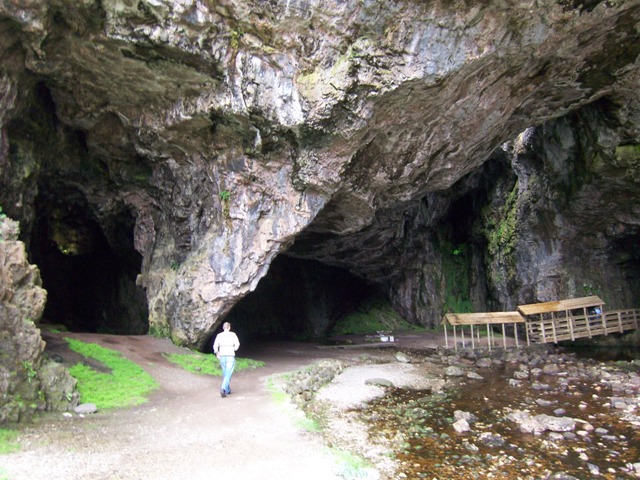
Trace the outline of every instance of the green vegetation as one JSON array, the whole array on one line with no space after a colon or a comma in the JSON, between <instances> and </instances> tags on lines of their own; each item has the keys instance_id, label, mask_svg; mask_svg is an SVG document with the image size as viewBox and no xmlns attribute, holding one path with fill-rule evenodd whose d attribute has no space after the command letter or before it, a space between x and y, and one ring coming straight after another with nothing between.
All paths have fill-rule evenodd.
<instances>
[{"instance_id":1,"label":"green vegetation","mask_svg":"<svg viewBox=\"0 0 640 480\"><path fill-rule=\"evenodd\" d=\"M81 396L81 400L86 403L93 403L99 408L104 409L130 406L143 403L147 400L146 395L158 387L157 381L136 364L124 358L119 352L102 347L96 344L82 342L71 338L65 338L71 349L84 356L96 360L104 365L111 373L106 373L98 371L83 363L75 364L70 370L70 374L79 381L77 387Z\"/></svg>"},{"instance_id":2,"label":"green vegetation","mask_svg":"<svg viewBox=\"0 0 640 480\"><path fill-rule=\"evenodd\" d=\"M597 286L594 285L590 283L583 283L581 288L581 292L582 296L602 295L601 294L601 289Z\"/></svg>"},{"instance_id":3,"label":"green vegetation","mask_svg":"<svg viewBox=\"0 0 640 480\"><path fill-rule=\"evenodd\" d=\"M483 212L483 216L485 225L485 233L488 243L488 253L494 266L491 269L491 276L494 284L498 284L508 282L515 277L515 257L514 253L517 245L518 239L517 227L518 187L517 182L510 192L503 206L496 212L487 211Z\"/></svg>"},{"instance_id":4,"label":"green vegetation","mask_svg":"<svg viewBox=\"0 0 640 480\"><path fill-rule=\"evenodd\" d=\"M240 42L242 37L244 33L242 28L238 26L238 29L231 32L230 45L231 49L235 51L239 48Z\"/></svg>"},{"instance_id":5,"label":"green vegetation","mask_svg":"<svg viewBox=\"0 0 640 480\"><path fill-rule=\"evenodd\" d=\"M27 361L22 361L22 365L24 369L27 373L27 377L28 383L30 383L37 378L37 373L35 369L34 368L32 363Z\"/></svg>"},{"instance_id":6,"label":"green vegetation","mask_svg":"<svg viewBox=\"0 0 640 480\"><path fill-rule=\"evenodd\" d=\"M189 372L206 375L221 376L222 373L216 357L210 354L205 354L196 352L185 354L163 354L163 357L172 363L177 365ZM235 371L239 371L257 368L265 366L264 362L243 358L236 357Z\"/></svg>"},{"instance_id":7,"label":"green vegetation","mask_svg":"<svg viewBox=\"0 0 640 480\"><path fill-rule=\"evenodd\" d=\"M512 254L515 249L517 242L517 199L518 187L516 183L508 196L504 205L494 221L489 221L487 227L487 238L489 242L489 251L491 255L495 256L499 255L503 258L508 259Z\"/></svg>"},{"instance_id":8,"label":"green vegetation","mask_svg":"<svg viewBox=\"0 0 640 480\"><path fill-rule=\"evenodd\" d=\"M227 190L221 190L219 193L219 197L222 204L223 214L226 219L230 219L230 201L231 193Z\"/></svg>"},{"instance_id":9,"label":"green vegetation","mask_svg":"<svg viewBox=\"0 0 640 480\"><path fill-rule=\"evenodd\" d=\"M45 324L43 323L38 325L39 328L48 332L54 333L58 333L67 332L68 330L66 326L59 324Z\"/></svg>"},{"instance_id":10,"label":"green vegetation","mask_svg":"<svg viewBox=\"0 0 640 480\"><path fill-rule=\"evenodd\" d=\"M321 428L317 422L313 419L309 417L305 415L298 418L294 421L294 425L299 428L308 432L312 432L314 433L321 432Z\"/></svg>"},{"instance_id":11,"label":"green vegetation","mask_svg":"<svg viewBox=\"0 0 640 480\"><path fill-rule=\"evenodd\" d=\"M14 452L20 450L21 447L19 443L17 442L18 432L13 430L7 429L0 429L0 454L6 454ZM3 473L0 468L0 479L4 478L2 475Z\"/></svg>"},{"instance_id":12,"label":"green vegetation","mask_svg":"<svg viewBox=\"0 0 640 480\"><path fill-rule=\"evenodd\" d=\"M278 404L282 404L289 400L288 394L279 387L276 383L273 377L270 377L267 381L267 389L271 395L272 399ZM281 376L282 379L286 379L289 374L286 374Z\"/></svg>"},{"instance_id":13,"label":"green vegetation","mask_svg":"<svg viewBox=\"0 0 640 480\"><path fill-rule=\"evenodd\" d=\"M466 244L454 246L448 242L444 242L441 246L442 258L442 272L445 280L444 313L466 313L474 311L470 296L471 287L469 279L471 278L470 265L471 262L469 249Z\"/></svg>"},{"instance_id":14,"label":"green vegetation","mask_svg":"<svg viewBox=\"0 0 640 480\"><path fill-rule=\"evenodd\" d=\"M370 468L370 464L363 458L352 453L341 450L332 449L332 452L337 459L337 461L341 466L340 476L346 479L353 479L366 478L366 475L362 474L363 470Z\"/></svg>"},{"instance_id":15,"label":"green vegetation","mask_svg":"<svg viewBox=\"0 0 640 480\"><path fill-rule=\"evenodd\" d=\"M405 320L394 310L388 302L381 300L375 300L368 302L364 302L358 311L350 314L341 319L334 327L331 333L335 335L362 334L371 334L380 331L386 331L409 330L417 328Z\"/></svg>"},{"instance_id":16,"label":"green vegetation","mask_svg":"<svg viewBox=\"0 0 640 480\"><path fill-rule=\"evenodd\" d=\"M153 337L162 338L170 338L171 334L170 327L165 325L158 325L154 324L149 326L149 335Z\"/></svg>"}]
</instances>

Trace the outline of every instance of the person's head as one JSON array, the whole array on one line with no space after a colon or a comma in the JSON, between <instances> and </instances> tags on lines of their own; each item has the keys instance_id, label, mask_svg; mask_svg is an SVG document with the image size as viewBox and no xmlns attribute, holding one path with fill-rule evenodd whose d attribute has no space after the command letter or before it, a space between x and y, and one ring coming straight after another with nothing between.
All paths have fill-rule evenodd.
<instances>
[{"instance_id":1,"label":"person's head","mask_svg":"<svg viewBox=\"0 0 640 480\"><path fill-rule=\"evenodd\" d=\"M225 331L229 331L231 328L231 324L228 322L224 322L223 326L223 330Z\"/></svg>"}]
</instances>

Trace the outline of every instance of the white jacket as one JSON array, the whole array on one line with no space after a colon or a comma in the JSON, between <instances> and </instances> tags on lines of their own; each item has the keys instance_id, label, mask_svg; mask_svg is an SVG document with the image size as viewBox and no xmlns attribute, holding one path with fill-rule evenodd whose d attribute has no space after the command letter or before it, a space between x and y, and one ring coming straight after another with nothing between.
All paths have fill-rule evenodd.
<instances>
[{"instance_id":1,"label":"white jacket","mask_svg":"<svg viewBox=\"0 0 640 480\"><path fill-rule=\"evenodd\" d=\"M213 347L213 352L218 356L234 356L240 345L239 339L235 333L230 331L223 331L216 336Z\"/></svg>"}]
</instances>

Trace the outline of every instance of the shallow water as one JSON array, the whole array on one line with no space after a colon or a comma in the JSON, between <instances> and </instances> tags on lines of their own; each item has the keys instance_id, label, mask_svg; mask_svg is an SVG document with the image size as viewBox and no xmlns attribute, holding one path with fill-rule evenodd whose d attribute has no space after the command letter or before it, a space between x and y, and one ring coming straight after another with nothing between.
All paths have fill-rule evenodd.
<instances>
[{"instance_id":1,"label":"shallow water","mask_svg":"<svg viewBox=\"0 0 640 480\"><path fill-rule=\"evenodd\" d=\"M543 479L556 472L564 472L580 479L595 478L610 479L637 478L627 472L628 464L640 461L640 431L617 417L609 405L609 397L618 396L610 389L587 379L566 381L564 376L543 375L516 388L508 385L508 379L513 378L514 364L506 364L478 370L484 380L463 379L442 394L411 390L393 389L384 397L370 404L359 412L369 426L372 437L385 438L401 463L400 475L410 479L538 479ZM563 437L559 434L551 435L547 432L538 435L521 433L516 424L505 418L510 410L523 410L533 415L544 413L553 416L558 407L567 411L561 415L587 421L596 429L607 429L606 435L583 431L570 432ZM452 426L456 409L469 412L478 417L468 433L456 433ZM549 384L550 390L535 390L532 385ZM550 403L540 407L536 400Z\"/></svg>"},{"instance_id":2,"label":"shallow water","mask_svg":"<svg viewBox=\"0 0 640 480\"><path fill-rule=\"evenodd\" d=\"M587 359L592 359L604 362L613 361L627 361L640 360L640 349L631 346L627 347L623 347L573 346L569 345L569 346L564 347L566 351L575 353L578 358Z\"/></svg>"}]
</instances>

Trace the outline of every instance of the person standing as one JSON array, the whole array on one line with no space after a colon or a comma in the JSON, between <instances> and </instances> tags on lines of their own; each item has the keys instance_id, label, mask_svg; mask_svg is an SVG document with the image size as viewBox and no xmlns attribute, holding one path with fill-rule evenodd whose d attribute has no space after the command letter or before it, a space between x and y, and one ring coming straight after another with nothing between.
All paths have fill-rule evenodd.
<instances>
[{"instance_id":1,"label":"person standing","mask_svg":"<svg viewBox=\"0 0 640 480\"><path fill-rule=\"evenodd\" d=\"M235 333L231 331L231 325L228 321L223 324L223 331L216 336L213 346L213 350L220 362L222 373L222 383L220 391L221 397L225 397L231 393L230 386L230 382L235 366L235 353L238 349L240 345L239 339Z\"/></svg>"}]
</instances>

